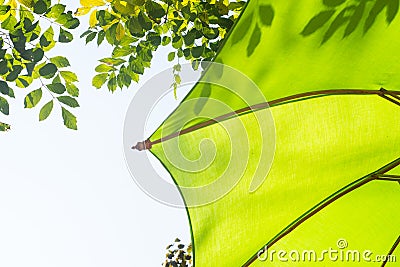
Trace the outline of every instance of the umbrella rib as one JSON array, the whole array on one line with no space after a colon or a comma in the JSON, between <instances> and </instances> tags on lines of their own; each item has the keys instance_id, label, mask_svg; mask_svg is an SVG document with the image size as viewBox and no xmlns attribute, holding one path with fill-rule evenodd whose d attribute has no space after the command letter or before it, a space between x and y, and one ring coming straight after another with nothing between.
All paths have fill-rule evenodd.
<instances>
[{"instance_id":1,"label":"umbrella rib","mask_svg":"<svg viewBox=\"0 0 400 267\"><path fill-rule=\"evenodd\" d=\"M397 159L377 170L351 183L340 189L333 194L323 200L295 220L285 228L254 254L242 267L247 267L257 260L259 253L264 253L266 247L270 247L274 244L293 231L304 222L309 219L320 211L340 198L368 183L379 178L385 173L391 170L400 165L400 158Z\"/></svg>"},{"instance_id":2,"label":"umbrella rib","mask_svg":"<svg viewBox=\"0 0 400 267\"><path fill-rule=\"evenodd\" d=\"M283 104L289 103L295 100L301 100L312 97L338 95L378 95L385 99L398 105L400 104L397 100L400 100L400 91L390 91L382 88L379 90L351 89L333 89L313 91L292 95L270 101L271 102L265 102L249 106L217 117L200 123L187 128L173 133L159 139L153 141L147 140L139 143L131 148L140 150L151 149L152 145L154 145L197 130L226 120L238 116L245 114L249 112L253 112L275 106Z\"/></svg>"},{"instance_id":3,"label":"umbrella rib","mask_svg":"<svg viewBox=\"0 0 400 267\"><path fill-rule=\"evenodd\" d=\"M400 175L382 175L378 177L377 180L392 181L396 181L400 182Z\"/></svg>"},{"instance_id":4,"label":"umbrella rib","mask_svg":"<svg viewBox=\"0 0 400 267\"><path fill-rule=\"evenodd\" d=\"M395 250L398 246L400 243L400 236L399 236L394 243L386 256L385 259L382 264L381 267L385 267L387 263L390 256L393 255L393 254Z\"/></svg>"}]
</instances>

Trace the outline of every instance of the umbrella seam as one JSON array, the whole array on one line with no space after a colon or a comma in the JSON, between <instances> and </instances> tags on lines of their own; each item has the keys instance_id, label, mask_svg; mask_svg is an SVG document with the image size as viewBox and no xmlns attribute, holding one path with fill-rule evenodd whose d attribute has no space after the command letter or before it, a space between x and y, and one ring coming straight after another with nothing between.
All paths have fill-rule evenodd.
<instances>
[{"instance_id":1,"label":"umbrella seam","mask_svg":"<svg viewBox=\"0 0 400 267\"><path fill-rule=\"evenodd\" d=\"M290 224L283 229L280 233L273 238L254 254L242 267L247 267L255 261L260 252L263 253L266 247L270 247L284 237L289 234L306 221L311 218L320 211L340 198L368 183L375 180L378 180L380 176L400 165L400 158L397 159L375 171L343 187L337 191L333 194L323 200L295 220Z\"/></svg>"},{"instance_id":2,"label":"umbrella seam","mask_svg":"<svg viewBox=\"0 0 400 267\"><path fill-rule=\"evenodd\" d=\"M381 266L381 267L385 267L388 261L389 256L393 255L394 252L397 247L400 243L400 234L399 236L394 243L386 256L387 256Z\"/></svg>"},{"instance_id":3,"label":"umbrella seam","mask_svg":"<svg viewBox=\"0 0 400 267\"><path fill-rule=\"evenodd\" d=\"M154 145L174 138L206 127L233 118L246 114L249 112L254 112L279 105L290 103L294 101L302 101L310 98L311 97L317 97L339 95L377 95L387 100L400 106L400 102L396 101L400 99L400 91L390 91L382 88L379 90L347 89L335 89L312 91L288 96L274 100L253 105L243 108L237 110L197 124L182 130L173 133L153 141L148 139L142 142L140 142L131 148L136 150L139 143L143 144L143 149L138 150L150 149Z\"/></svg>"}]
</instances>

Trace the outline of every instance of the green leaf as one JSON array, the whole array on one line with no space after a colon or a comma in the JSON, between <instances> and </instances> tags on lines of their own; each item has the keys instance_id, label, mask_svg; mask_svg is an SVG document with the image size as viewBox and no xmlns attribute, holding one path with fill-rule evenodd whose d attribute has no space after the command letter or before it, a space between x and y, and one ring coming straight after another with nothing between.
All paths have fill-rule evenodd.
<instances>
[{"instance_id":1,"label":"green leaf","mask_svg":"<svg viewBox=\"0 0 400 267\"><path fill-rule=\"evenodd\" d=\"M140 37L144 35L143 33L143 29L138 20L139 19L135 17L131 17L127 23L127 27L131 35L135 36Z\"/></svg>"},{"instance_id":2,"label":"green leaf","mask_svg":"<svg viewBox=\"0 0 400 267\"><path fill-rule=\"evenodd\" d=\"M79 36L81 37L79 38L82 38L86 36L92 32L89 28L88 30L87 30Z\"/></svg>"},{"instance_id":3,"label":"green leaf","mask_svg":"<svg viewBox=\"0 0 400 267\"><path fill-rule=\"evenodd\" d=\"M270 5L261 5L259 8L259 16L261 23L265 26L271 26L274 18L274 11L272 6Z\"/></svg>"},{"instance_id":4,"label":"green leaf","mask_svg":"<svg viewBox=\"0 0 400 267\"><path fill-rule=\"evenodd\" d=\"M42 107L39 114L39 121L43 121L43 120L47 119L51 112L53 108L53 100L51 100Z\"/></svg>"},{"instance_id":5,"label":"green leaf","mask_svg":"<svg viewBox=\"0 0 400 267\"><path fill-rule=\"evenodd\" d=\"M261 31L258 25L257 23L254 29L247 47L247 56L250 57L253 53L258 45L259 45L261 38Z\"/></svg>"},{"instance_id":6,"label":"green leaf","mask_svg":"<svg viewBox=\"0 0 400 267\"><path fill-rule=\"evenodd\" d=\"M117 13L123 15L127 15L131 14L135 12L136 8L134 5L132 5L126 1L120 0L116 0L112 1L112 7L116 12Z\"/></svg>"},{"instance_id":7,"label":"green leaf","mask_svg":"<svg viewBox=\"0 0 400 267\"><path fill-rule=\"evenodd\" d=\"M168 61L173 61L175 57L175 52L170 52L168 55Z\"/></svg>"},{"instance_id":8,"label":"green leaf","mask_svg":"<svg viewBox=\"0 0 400 267\"><path fill-rule=\"evenodd\" d=\"M32 77L23 75L24 76L19 76L15 81L16 86L18 86L20 88L26 88L31 84L33 80Z\"/></svg>"},{"instance_id":9,"label":"green leaf","mask_svg":"<svg viewBox=\"0 0 400 267\"><path fill-rule=\"evenodd\" d=\"M51 63L48 63L39 69L39 74L44 77L49 79L50 78L51 78L56 74L57 70L57 66L55 64Z\"/></svg>"},{"instance_id":10,"label":"green leaf","mask_svg":"<svg viewBox=\"0 0 400 267\"><path fill-rule=\"evenodd\" d=\"M129 70L137 74L143 74L144 72L144 67L142 63L137 59L132 59L134 60L130 60L129 65Z\"/></svg>"},{"instance_id":11,"label":"green leaf","mask_svg":"<svg viewBox=\"0 0 400 267\"><path fill-rule=\"evenodd\" d=\"M230 29L233 25L234 21L228 18L221 17L219 18L218 19L218 25L223 28L226 29Z\"/></svg>"},{"instance_id":12,"label":"green leaf","mask_svg":"<svg viewBox=\"0 0 400 267\"><path fill-rule=\"evenodd\" d=\"M69 32L61 28L60 27L60 32L59 36L58 41L62 43L68 43L72 41L73 39L73 35Z\"/></svg>"},{"instance_id":13,"label":"green leaf","mask_svg":"<svg viewBox=\"0 0 400 267\"><path fill-rule=\"evenodd\" d=\"M51 63L55 64L57 68L62 68L70 66L70 64L67 58L62 56L57 56L50 58Z\"/></svg>"},{"instance_id":14,"label":"green leaf","mask_svg":"<svg viewBox=\"0 0 400 267\"><path fill-rule=\"evenodd\" d=\"M48 7L47 7L46 3L42 0L37 0L39 1L36 1L33 7L33 9L34 13L38 14L42 14L46 12Z\"/></svg>"},{"instance_id":15,"label":"green leaf","mask_svg":"<svg viewBox=\"0 0 400 267\"><path fill-rule=\"evenodd\" d=\"M107 86L109 90L109 91L114 92L116 90L117 86L117 81L114 71L112 74L111 72L110 78L107 84Z\"/></svg>"},{"instance_id":16,"label":"green leaf","mask_svg":"<svg viewBox=\"0 0 400 267\"><path fill-rule=\"evenodd\" d=\"M18 22L14 16L10 15L8 15L10 16L1 23L1 28L5 29L6 30L10 31L14 30L14 28L17 23Z\"/></svg>"},{"instance_id":17,"label":"green leaf","mask_svg":"<svg viewBox=\"0 0 400 267\"><path fill-rule=\"evenodd\" d=\"M147 12L150 17L154 19L157 18L162 18L166 13L164 9L161 5L156 2L152 1L146 1L145 7Z\"/></svg>"},{"instance_id":18,"label":"green leaf","mask_svg":"<svg viewBox=\"0 0 400 267\"><path fill-rule=\"evenodd\" d=\"M26 96L24 100L24 107L27 108L32 108L36 106L40 101L42 97L42 89L40 88L31 92L27 95Z\"/></svg>"},{"instance_id":19,"label":"green leaf","mask_svg":"<svg viewBox=\"0 0 400 267\"><path fill-rule=\"evenodd\" d=\"M51 83L53 84L48 84L47 87L51 92L58 94L63 94L66 90L65 86L61 83Z\"/></svg>"},{"instance_id":20,"label":"green leaf","mask_svg":"<svg viewBox=\"0 0 400 267\"><path fill-rule=\"evenodd\" d=\"M36 63L42 60L44 56L44 52L43 49L37 47L32 50L31 58L30 60L35 63Z\"/></svg>"},{"instance_id":21,"label":"green leaf","mask_svg":"<svg viewBox=\"0 0 400 267\"><path fill-rule=\"evenodd\" d=\"M191 53L194 58L198 58L201 57L202 54L204 50L204 47L202 46L196 46L198 47L194 47L191 49Z\"/></svg>"},{"instance_id":22,"label":"green leaf","mask_svg":"<svg viewBox=\"0 0 400 267\"><path fill-rule=\"evenodd\" d=\"M23 68L21 67L23 66L15 65L12 67L12 71L7 75L6 80L9 81L15 81L18 77L18 76L21 72Z\"/></svg>"},{"instance_id":23,"label":"green leaf","mask_svg":"<svg viewBox=\"0 0 400 267\"><path fill-rule=\"evenodd\" d=\"M188 32L183 38L184 38L184 42L186 46L190 46L194 44L194 42L196 39L196 33L195 31L197 30L192 30Z\"/></svg>"},{"instance_id":24,"label":"green leaf","mask_svg":"<svg viewBox=\"0 0 400 267\"><path fill-rule=\"evenodd\" d=\"M120 80L120 81L124 86L129 87L132 81L132 77L128 74L128 70L124 67L121 67L120 72L118 76L118 77Z\"/></svg>"},{"instance_id":25,"label":"green leaf","mask_svg":"<svg viewBox=\"0 0 400 267\"><path fill-rule=\"evenodd\" d=\"M40 44L42 48L46 51L47 51L52 48L55 44L54 37L54 31L52 27L50 26L42 35L40 38Z\"/></svg>"},{"instance_id":26,"label":"green leaf","mask_svg":"<svg viewBox=\"0 0 400 267\"><path fill-rule=\"evenodd\" d=\"M62 78L65 78L63 79L67 82L71 82L70 83L78 81L77 75L74 73L70 71L60 71L60 74Z\"/></svg>"},{"instance_id":27,"label":"green leaf","mask_svg":"<svg viewBox=\"0 0 400 267\"><path fill-rule=\"evenodd\" d=\"M171 38L168 36L164 36L162 40L162 45L165 46L169 44L171 42Z\"/></svg>"},{"instance_id":28,"label":"green leaf","mask_svg":"<svg viewBox=\"0 0 400 267\"><path fill-rule=\"evenodd\" d=\"M108 74L106 73L100 73L102 74L98 74L94 76L92 80L92 84L95 88L100 89L106 81L108 76Z\"/></svg>"},{"instance_id":29,"label":"green leaf","mask_svg":"<svg viewBox=\"0 0 400 267\"><path fill-rule=\"evenodd\" d=\"M6 95L13 98L15 97L14 92L8 85L6 82L2 81L0 81L0 93L3 93L1 94Z\"/></svg>"},{"instance_id":30,"label":"green leaf","mask_svg":"<svg viewBox=\"0 0 400 267\"><path fill-rule=\"evenodd\" d=\"M178 84L182 83L181 82L181 77L177 74L175 74L174 77L174 81Z\"/></svg>"},{"instance_id":31,"label":"green leaf","mask_svg":"<svg viewBox=\"0 0 400 267\"><path fill-rule=\"evenodd\" d=\"M73 17L71 10L66 13L64 13L57 17L56 22L61 24L66 28L70 29L74 29L79 26L80 23L78 19Z\"/></svg>"},{"instance_id":32,"label":"green leaf","mask_svg":"<svg viewBox=\"0 0 400 267\"><path fill-rule=\"evenodd\" d=\"M122 64L126 62L127 61L120 58L104 58L98 61L108 64L106 65L112 65L117 66Z\"/></svg>"},{"instance_id":33,"label":"green leaf","mask_svg":"<svg viewBox=\"0 0 400 267\"><path fill-rule=\"evenodd\" d=\"M33 71L36 64L36 62L32 63L26 63L25 65L27 72L28 76L32 76ZM0 68L1 70L1 65Z\"/></svg>"},{"instance_id":34,"label":"green leaf","mask_svg":"<svg viewBox=\"0 0 400 267\"><path fill-rule=\"evenodd\" d=\"M118 47L119 46L115 47L115 48L112 53L112 56L118 58L118 57L122 57L127 56L133 53L134 51L131 47L127 46L129 47Z\"/></svg>"},{"instance_id":35,"label":"green leaf","mask_svg":"<svg viewBox=\"0 0 400 267\"><path fill-rule=\"evenodd\" d=\"M115 18L116 20L116 17L106 10L100 10L96 12L96 17L99 22L100 26L105 26L111 24L112 20L113 22Z\"/></svg>"},{"instance_id":36,"label":"green leaf","mask_svg":"<svg viewBox=\"0 0 400 267\"><path fill-rule=\"evenodd\" d=\"M114 45L118 43L117 39L116 38L116 30L117 24L113 24L107 31L106 29L106 40L107 40L109 44Z\"/></svg>"},{"instance_id":37,"label":"green leaf","mask_svg":"<svg viewBox=\"0 0 400 267\"><path fill-rule=\"evenodd\" d=\"M0 112L1 112L5 115L9 115L9 105L8 101L4 98L0 96Z\"/></svg>"},{"instance_id":38,"label":"green leaf","mask_svg":"<svg viewBox=\"0 0 400 267\"><path fill-rule=\"evenodd\" d=\"M79 107L79 104L75 98L68 96L60 96L56 98L60 101L60 102L73 108Z\"/></svg>"},{"instance_id":39,"label":"green leaf","mask_svg":"<svg viewBox=\"0 0 400 267\"><path fill-rule=\"evenodd\" d=\"M62 82L61 79L60 75L56 75L54 79L52 80L52 84L57 83L61 83Z\"/></svg>"},{"instance_id":40,"label":"green leaf","mask_svg":"<svg viewBox=\"0 0 400 267\"><path fill-rule=\"evenodd\" d=\"M0 75L2 75L6 74L9 70L7 65L7 61L5 60L1 60L0 63Z\"/></svg>"},{"instance_id":41,"label":"green leaf","mask_svg":"<svg viewBox=\"0 0 400 267\"><path fill-rule=\"evenodd\" d=\"M7 5L0 5L0 15L5 15L11 8L11 6Z\"/></svg>"},{"instance_id":42,"label":"green leaf","mask_svg":"<svg viewBox=\"0 0 400 267\"><path fill-rule=\"evenodd\" d=\"M152 21L144 14L142 13L144 12L140 12L138 16L138 21L141 26L144 30L148 31L152 29Z\"/></svg>"},{"instance_id":43,"label":"green leaf","mask_svg":"<svg viewBox=\"0 0 400 267\"><path fill-rule=\"evenodd\" d=\"M105 31L101 30L102 31L98 32L97 39L97 45L99 46L104 40L106 34Z\"/></svg>"},{"instance_id":44,"label":"green leaf","mask_svg":"<svg viewBox=\"0 0 400 267\"><path fill-rule=\"evenodd\" d=\"M151 42L150 43L155 47L158 47L161 43L161 37L157 34L159 33L151 32L147 34L147 40Z\"/></svg>"},{"instance_id":45,"label":"green leaf","mask_svg":"<svg viewBox=\"0 0 400 267\"><path fill-rule=\"evenodd\" d=\"M78 97L79 95L79 89L72 83L68 83L67 81L66 85L66 89L69 95L73 96L74 97Z\"/></svg>"},{"instance_id":46,"label":"green leaf","mask_svg":"<svg viewBox=\"0 0 400 267\"><path fill-rule=\"evenodd\" d=\"M64 11L66 6L62 4L56 4L53 6L47 11L46 16L46 17L53 18L58 18Z\"/></svg>"},{"instance_id":47,"label":"green leaf","mask_svg":"<svg viewBox=\"0 0 400 267\"><path fill-rule=\"evenodd\" d=\"M205 37L210 40L212 40L218 37L219 35L219 30L217 28L213 28L203 27L202 32Z\"/></svg>"},{"instance_id":48,"label":"green leaf","mask_svg":"<svg viewBox=\"0 0 400 267\"><path fill-rule=\"evenodd\" d=\"M87 44L93 40L94 40L94 39L96 36L97 32L93 32L89 33L86 37L86 44Z\"/></svg>"},{"instance_id":49,"label":"green leaf","mask_svg":"<svg viewBox=\"0 0 400 267\"><path fill-rule=\"evenodd\" d=\"M4 123L0 122L0 131L7 131L11 129L9 128L11 128L9 124Z\"/></svg>"},{"instance_id":50,"label":"green leaf","mask_svg":"<svg viewBox=\"0 0 400 267\"><path fill-rule=\"evenodd\" d=\"M73 114L63 107L62 108L62 116L64 123L65 126L70 129L77 130L77 120L75 116Z\"/></svg>"},{"instance_id":51,"label":"green leaf","mask_svg":"<svg viewBox=\"0 0 400 267\"><path fill-rule=\"evenodd\" d=\"M96 72L105 73L105 72L109 72L113 70L114 70L116 69L112 66L104 64L99 64L101 65L98 65L95 69Z\"/></svg>"},{"instance_id":52,"label":"green leaf","mask_svg":"<svg viewBox=\"0 0 400 267\"><path fill-rule=\"evenodd\" d=\"M174 39L173 37L173 42L172 44L173 48L177 49L182 47L183 43L183 41L182 37L177 35Z\"/></svg>"},{"instance_id":53,"label":"green leaf","mask_svg":"<svg viewBox=\"0 0 400 267\"><path fill-rule=\"evenodd\" d=\"M124 26L120 23L118 23L116 29L116 38L119 42L125 35L125 30Z\"/></svg>"}]
</instances>

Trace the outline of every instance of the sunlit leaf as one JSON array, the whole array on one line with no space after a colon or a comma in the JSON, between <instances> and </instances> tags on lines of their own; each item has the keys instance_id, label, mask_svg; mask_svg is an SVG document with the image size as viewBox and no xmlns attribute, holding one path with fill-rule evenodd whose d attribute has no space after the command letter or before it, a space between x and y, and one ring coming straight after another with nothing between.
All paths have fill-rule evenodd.
<instances>
[{"instance_id":1,"label":"sunlit leaf","mask_svg":"<svg viewBox=\"0 0 400 267\"><path fill-rule=\"evenodd\" d=\"M90 15L89 20L89 24L90 28L93 28L98 22L97 18L96 16L97 12L95 9Z\"/></svg>"},{"instance_id":2,"label":"sunlit leaf","mask_svg":"<svg viewBox=\"0 0 400 267\"><path fill-rule=\"evenodd\" d=\"M170 52L168 55L168 61L173 61L175 57L175 52Z\"/></svg>"},{"instance_id":3,"label":"sunlit leaf","mask_svg":"<svg viewBox=\"0 0 400 267\"><path fill-rule=\"evenodd\" d=\"M65 126L70 129L77 130L77 120L75 116L73 114L63 107L62 108L62 116L64 123Z\"/></svg>"},{"instance_id":4,"label":"sunlit leaf","mask_svg":"<svg viewBox=\"0 0 400 267\"><path fill-rule=\"evenodd\" d=\"M69 83L67 82L65 86L66 86L66 91L67 89L68 94L74 97L78 97L79 95L79 90L73 83Z\"/></svg>"},{"instance_id":5,"label":"sunlit leaf","mask_svg":"<svg viewBox=\"0 0 400 267\"><path fill-rule=\"evenodd\" d=\"M56 56L51 58L50 57L50 61L54 64L55 64L57 68L62 68L70 66L69 60L65 57L61 56Z\"/></svg>"},{"instance_id":6,"label":"sunlit leaf","mask_svg":"<svg viewBox=\"0 0 400 267\"><path fill-rule=\"evenodd\" d=\"M119 22L116 28L116 39L119 41L123 38L125 34L125 30L124 26L120 23Z\"/></svg>"},{"instance_id":7,"label":"sunlit leaf","mask_svg":"<svg viewBox=\"0 0 400 267\"><path fill-rule=\"evenodd\" d=\"M60 101L60 102L73 108L79 107L79 104L75 98L68 96L60 96L56 98Z\"/></svg>"},{"instance_id":8,"label":"sunlit leaf","mask_svg":"<svg viewBox=\"0 0 400 267\"><path fill-rule=\"evenodd\" d=\"M74 82L78 81L77 75L74 73L70 71L60 71L60 74L63 79L67 82Z\"/></svg>"},{"instance_id":9,"label":"sunlit leaf","mask_svg":"<svg viewBox=\"0 0 400 267\"><path fill-rule=\"evenodd\" d=\"M51 100L42 107L39 114L39 121L43 121L43 120L47 119L51 112L53 108L53 100Z\"/></svg>"},{"instance_id":10,"label":"sunlit leaf","mask_svg":"<svg viewBox=\"0 0 400 267\"><path fill-rule=\"evenodd\" d=\"M100 73L102 74L98 74L94 76L92 80L92 84L95 88L100 89L106 81L108 76L108 73Z\"/></svg>"},{"instance_id":11,"label":"sunlit leaf","mask_svg":"<svg viewBox=\"0 0 400 267\"><path fill-rule=\"evenodd\" d=\"M52 18L56 18L60 16L65 10L65 8L66 6L62 4L55 4L55 5L51 7L49 11L46 13L46 17Z\"/></svg>"},{"instance_id":12,"label":"sunlit leaf","mask_svg":"<svg viewBox=\"0 0 400 267\"><path fill-rule=\"evenodd\" d=\"M40 88L38 89L33 91L26 95L25 99L24 100L24 107L27 108L32 108L36 106L38 104L42 97L42 89Z\"/></svg>"}]
</instances>

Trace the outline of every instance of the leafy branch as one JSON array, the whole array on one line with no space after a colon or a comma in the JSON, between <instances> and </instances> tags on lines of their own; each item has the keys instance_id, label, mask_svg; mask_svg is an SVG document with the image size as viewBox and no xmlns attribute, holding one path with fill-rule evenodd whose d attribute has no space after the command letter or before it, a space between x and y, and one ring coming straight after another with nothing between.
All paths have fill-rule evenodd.
<instances>
[{"instance_id":1,"label":"leafy branch","mask_svg":"<svg viewBox=\"0 0 400 267\"><path fill-rule=\"evenodd\" d=\"M0 20L1 24L0 39L0 93L6 97L0 96L0 112L4 115L9 115L9 104L7 98L14 98L14 91L11 87L13 83L18 88L25 88L35 85L34 80L39 82L40 88L32 91L24 97L24 108L33 108L39 104L43 94L42 89L46 89L47 93L51 95L52 100L41 107L39 121L45 120L50 114L53 108L53 101L57 101L61 106L64 123L68 128L77 129L75 116L66 109L66 107L74 108L79 106L76 98L79 94L79 90L74 84L77 80L77 76L72 72L65 69L70 66L69 60L61 56L49 57L45 54L52 49L58 43L70 43L73 39L71 31L79 26L79 20L75 18L71 11L65 11L66 6L59 3L52 4L52 0L22 0L18 2L11 0L0 6ZM11 125L4 123L0 123L0 131L9 130ZM54 39L54 27L58 28L58 40ZM50 25L46 30L42 30L43 22ZM51 83L46 81L52 79Z\"/></svg>"}]
</instances>

